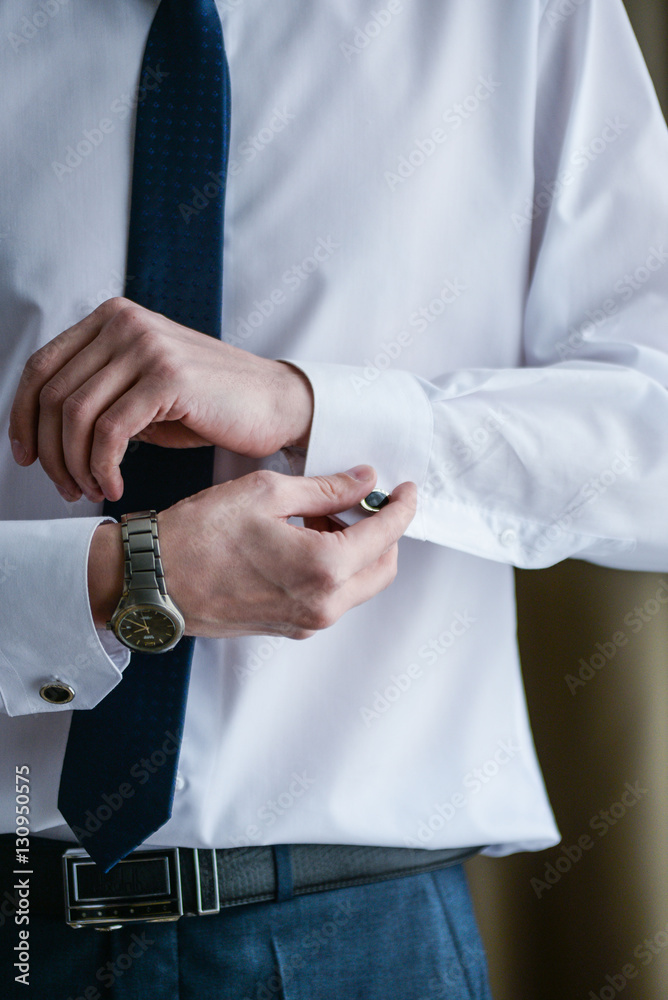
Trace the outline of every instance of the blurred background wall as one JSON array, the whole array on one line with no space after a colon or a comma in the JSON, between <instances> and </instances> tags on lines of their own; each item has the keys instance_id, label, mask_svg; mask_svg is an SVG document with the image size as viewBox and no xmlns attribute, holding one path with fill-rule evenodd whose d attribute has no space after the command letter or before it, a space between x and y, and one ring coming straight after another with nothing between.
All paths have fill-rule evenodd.
<instances>
[{"instance_id":1,"label":"blurred background wall","mask_svg":"<svg viewBox=\"0 0 668 1000\"><path fill-rule=\"evenodd\" d=\"M668 576L610 571L571 560L544 572L517 572L520 642L527 695L537 749L563 840L554 850L499 859L478 858L466 865L480 925L488 952L494 1000L634 1000L668 1000L668 609L654 596L668 594ZM625 0L664 109L668 114L668 0ZM590 679L577 687L566 675L577 677L581 667ZM628 642L617 647L613 637L622 631Z\"/></svg>"}]
</instances>

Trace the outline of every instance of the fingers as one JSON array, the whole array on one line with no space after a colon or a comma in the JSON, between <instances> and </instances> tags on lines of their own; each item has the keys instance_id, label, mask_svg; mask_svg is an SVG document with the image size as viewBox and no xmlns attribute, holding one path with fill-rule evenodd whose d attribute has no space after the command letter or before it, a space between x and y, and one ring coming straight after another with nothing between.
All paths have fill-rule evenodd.
<instances>
[{"instance_id":1,"label":"fingers","mask_svg":"<svg viewBox=\"0 0 668 1000\"><path fill-rule=\"evenodd\" d=\"M403 535L415 514L417 495L415 484L405 483L395 489L389 504L365 520L343 530L319 531L320 517L312 517L305 519L316 527L315 532L288 526L279 548L274 540L276 561L283 566L293 566L293 571L286 578L288 590L298 597L298 605L294 619L301 627L309 632L327 628L351 608L368 600L387 587L395 577L397 568L398 539Z\"/></svg>"},{"instance_id":2,"label":"fingers","mask_svg":"<svg viewBox=\"0 0 668 1000\"><path fill-rule=\"evenodd\" d=\"M372 491L376 481L376 472L371 466L361 465L346 472L328 476L306 477L280 477L280 484L276 489L276 500L283 516L302 516L306 526L317 526L316 530L325 531L322 519L354 507ZM417 499L416 486L411 483L405 483L395 489L388 504L364 520L344 529L342 536L346 541L347 547L357 553L357 558L350 564L351 575L357 572L391 546L405 531L415 515ZM332 526L327 530L335 535L342 534Z\"/></svg>"},{"instance_id":3,"label":"fingers","mask_svg":"<svg viewBox=\"0 0 668 1000\"><path fill-rule=\"evenodd\" d=\"M109 300L88 316L62 333L38 351L28 360L21 377L10 414L9 435L12 441L15 458L21 465L30 465L38 456L38 428L40 409L40 394L48 382L85 347L95 339L101 327L124 300Z\"/></svg>"},{"instance_id":4,"label":"fingers","mask_svg":"<svg viewBox=\"0 0 668 1000\"><path fill-rule=\"evenodd\" d=\"M414 483L403 483L394 490L387 505L363 520L342 530L324 531L322 518L356 506L372 489L376 480L375 472L371 466L360 466L345 473L318 477L288 477L269 472L254 473L242 487L244 496L250 489L255 504L284 518L299 516L305 518L305 524L315 526L313 542L316 547L303 557L320 563L326 576L342 581L350 578L372 564L403 535L415 515L417 500L417 489ZM294 527L284 538L287 547L294 543ZM306 531L307 537L301 541L308 547L310 531Z\"/></svg>"},{"instance_id":5,"label":"fingers","mask_svg":"<svg viewBox=\"0 0 668 1000\"><path fill-rule=\"evenodd\" d=\"M371 599L388 587L396 577L398 565L398 544L396 542L372 564L367 566L352 577L340 593L334 607L336 620L349 610Z\"/></svg>"},{"instance_id":6,"label":"fingers","mask_svg":"<svg viewBox=\"0 0 668 1000\"><path fill-rule=\"evenodd\" d=\"M38 454L42 467L64 497L75 500L83 493L93 502L104 499L89 467L89 461L94 425L100 415L131 383L131 379L121 365L110 363L106 353L101 353L97 342L84 350L55 375L42 389L39 400L38 437ZM104 374L99 370L105 365Z\"/></svg>"},{"instance_id":7,"label":"fingers","mask_svg":"<svg viewBox=\"0 0 668 1000\"><path fill-rule=\"evenodd\" d=\"M311 530L328 533L342 530L342 527L336 524L330 517L324 516L318 516L314 517L304 517L304 527Z\"/></svg>"},{"instance_id":8,"label":"fingers","mask_svg":"<svg viewBox=\"0 0 668 1000\"><path fill-rule=\"evenodd\" d=\"M396 577L398 565L398 545L396 542L376 559L347 580L338 577L336 564L317 560L308 567L304 566L304 574L307 584L292 609L290 619L304 633L295 637L306 638L313 633L330 627L352 608L368 601L388 587Z\"/></svg>"},{"instance_id":9,"label":"fingers","mask_svg":"<svg viewBox=\"0 0 668 1000\"><path fill-rule=\"evenodd\" d=\"M374 563L340 586L334 586L325 573L322 577L317 575L313 576L308 594L298 601L293 600L289 613L289 617L294 629L292 637L301 639L306 638L333 625L350 609L371 599L391 584L396 576L397 568L398 546L395 544Z\"/></svg>"},{"instance_id":10,"label":"fingers","mask_svg":"<svg viewBox=\"0 0 668 1000\"><path fill-rule=\"evenodd\" d=\"M31 464L36 456L65 499L76 500L84 493L90 501L119 500L124 490L119 466L131 437L144 434L155 418L168 419L176 397L173 359L164 356L162 335L146 322L147 311L122 298L104 303L94 313L58 337L30 359L24 371L12 411L10 435L18 464ZM198 435L189 432L189 437L199 443ZM169 445L176 435L167 431Z\"/></svg>"},{"instance_id":11,"label":"fingers","mask_svg":"<svg viewBox=\"0 0 668 1000\"><path fill-rule=\"evenodd\" d=\"M357 505L371 490L376 480L375 470L371 466L361 465L345 472L328 476L304 477L287 477L277 495L277 511L284 516L319 517L341 512Z\"/></svg>"},{"instance_id":12,"label":"fingers","mask_svg":"<svg viewBox=\"0 0 668 1000\"><path fill-rule=\"evenodd\" d=\"M51 416L56 426L60 425L61 436L58 440L54 434L47 440L41 429L46 422L45 415L40 416L39 433L39 447L40 461L58 487L58 481L52 469L45 467L46 456L59 455L63 462L63 472L70 475L89 500L100 503L106 495L104 487L95 476L92 455L93 444L99 423L104 414L109 412L115 402L131 389L135 376L120 364L110 364L102 371L98 371L68 397L61 408L57 408ZM120 483L114 482L117 489Z\"/></svg>"},{"instance_id":13,"label":"fingers","mask_svg":"<svg viewBox=\"0 0 668 1000\"><path fill-rule=\"evenodd\" d=\"M353 527L332 531L325 514L306 514L307 527L290 523L289 518L307 508L338 509L367 494L374 484L373 470L364 466L358 478L344 474L324 478L328 481L290 477L263 470L204 490L160 513L161 548L170 579L170 591L185 614L190 634L214 636L237 634L279 634L302 640L328 627L353 607L372 598L390 584L397 573L398 541L414 515L417 491L413 483L398 486L388 506Z\"/></svg>"},{"instance_id":14,"label":"fingers","mask_svg":"<svg viewBox=\"0 0 668 1000\"><path fill-rule=\"evenodd\" d=\"M323 538L324 560L331 565L333 571L341 581L350 580L368 568L373 567L380 558L393 547L406 531L415 514L417 499L417 490L414 483L405 483L393 490L389 503L376 513L359 522L340 531L336 531Z\"/></svg>"},{"instance_id":15,"label":"fingers","mask_svg":"<svg viewBox=\"0 0 668 1000\"><path fill-rule=\"evenodd\" d=\"M90 471L104 496L113 501L119 500L124 492L120 465L130 439L138 435L158 417L171 408L172 399L163 392L152 390L149 378L141 379L125 392L96 420L90 452Z\"/></svg>"},{"instance_id":16,"label":"fingers","mask_svg":"<svg viewBox=\"0 0 668 1000\"><path fill-rule=\"evenodd\" d=\"M345 547L348 571L351 576L361 571L394 545L405 532L415 516L417 501L417 488L413 482L405 482L393 490L388 504L375 513L343 530L341 544Z\"/></svg>"}]
</instances>

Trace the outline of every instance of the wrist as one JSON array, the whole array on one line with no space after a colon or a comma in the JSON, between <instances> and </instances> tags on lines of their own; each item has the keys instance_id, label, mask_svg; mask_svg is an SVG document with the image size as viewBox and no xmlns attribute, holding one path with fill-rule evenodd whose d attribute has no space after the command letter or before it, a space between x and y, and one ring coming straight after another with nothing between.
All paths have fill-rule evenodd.
<instances>
[{"instance_id":1,"label":"wrist","mask_svg":"<svg viewBox=\"0 0 668 1000\"><path fill-rule=\"evenodd\" d=\"M101 628L109 621L121 597L124 577L123 554L120 525L113 523L103 523L95 530L91 542L88 561L88 591L92 616L96 627Z\"/></svg>"},{"instance_id":2,"label":"wrist","mask_svg":"<svg viewBox=\"0 0 668 1000\"><path fill-rule=\"evenodd\" d=\"M283 447L308 447L314 409L314 394L310 381L302 371L288 362L279 362L285 370L287 377L286 391L281 393L279 404L283 409L283 424L285 428L285 441Z\"/></svg>"}]
</instances>

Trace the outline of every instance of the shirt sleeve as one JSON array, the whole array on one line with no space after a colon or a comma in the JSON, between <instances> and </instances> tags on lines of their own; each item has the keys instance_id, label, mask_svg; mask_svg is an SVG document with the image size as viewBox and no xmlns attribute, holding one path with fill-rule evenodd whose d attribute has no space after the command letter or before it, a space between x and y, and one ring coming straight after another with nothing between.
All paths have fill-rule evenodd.
<instances>
[{"instance_id":1,"label":"shirt sleeve","mask_svg":"<svg viewBox=\"0 0 668 1000\"><path fill-rule=\"evenodd\" d=\"M4 712L11 716L92 708L116 686L129 659L129 652L114 637L95 627L90 610L87 585L87 567L90 542L95 528L109 518L70 518L61 520L0 522L0 692ZM75 692L75 698L67 705L55 706L40 697L40 687L55 681L69 685Z\"/></svg>"},{"instance_id":2,"label":"shirt sleeve","mask_svg":"<svg viewBox=\"0 0 668 1000\"><path fill-rule=\"evenodd\" d=\"M668 134L650 79L620 0L591 0L565 16L557 4L546 5L537 42L537 84L533 198L512 222L530 243L530 269L526 286L521 368L443 372L426 381L406 371L357 369L290 360L309 377L315 392L315 413L304 473L327 474L366 461L378 469L378 486L390 490L401 481L414 480L419 488L418 512L407 535L525 568L545 567L571 556L622 569L668 571L668 353ZM349 522L362 515L351 511L343 517Z\"/></svg>"}]
</instances>

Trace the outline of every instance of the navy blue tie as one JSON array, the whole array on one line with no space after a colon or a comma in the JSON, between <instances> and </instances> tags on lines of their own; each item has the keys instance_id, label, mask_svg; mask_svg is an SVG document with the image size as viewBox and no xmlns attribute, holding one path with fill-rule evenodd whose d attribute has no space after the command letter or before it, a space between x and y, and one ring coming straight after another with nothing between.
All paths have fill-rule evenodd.
<instances>
[{"instance_id":1,"label":"navy blue tie","mask_svg":"<svg viewBox=\"0 0 668 1000\"><path fill-rule=\"evenodd\" d=\"M144 55L138 99L127 266L126 296L139 304L204 333L221 336L222 287L223 213L229 140L230 86L220 20L213 0L162 0L151 26ZM106 872L170 819L194 640L186 637L172 651L158 655L134 653L121 682L94 710L73 712L57 805L81 844ZM126 488L120 502L105 504L104 511L113 516L148 509L160 510L212 484L213 448L167 449L141 444L131 445L121 467Z\"/></svg>"}]
</instances>

